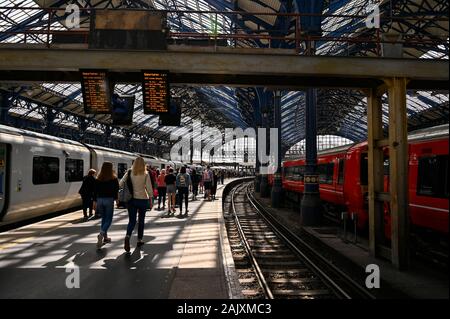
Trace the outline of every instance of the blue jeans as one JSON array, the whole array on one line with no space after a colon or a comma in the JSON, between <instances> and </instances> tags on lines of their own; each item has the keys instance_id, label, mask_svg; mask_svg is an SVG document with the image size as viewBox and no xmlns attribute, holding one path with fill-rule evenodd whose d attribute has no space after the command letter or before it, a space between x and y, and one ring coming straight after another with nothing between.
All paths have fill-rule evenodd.
<instances>
[{"instance_id":1,"label":"blue jeans","mask_svg":"<svg viewBox=\"0 0 450 319\"><path fill-rule=\"evenodd\" d=\"M187 187L178 187L179 202L180 214L181 214L183 210L182 205L183 207L183 198L184 196L185 204L185 208L187 214L188 208L188 204L189 198L188 200L189 192L189 188Z\"/></svg>"},{"instance_id":2,"label":"blue jeans","mask_svg":"<svg viewBox=\"0 0 450 319\"><path fill-rule=\"evenodd\" d=\"M97 198L97 213L101 215L102 217L101 227L101 231L104 235L108 230L112 223L114 208L114 199L112 198Z\"/></svg>"},{"instance_id":3,"label":"blue jeans","mask_svg":"<svg viewBox=\"0 0 450 319\"><path fill-rule=\"evenodd\" d=\"M87 217L87 212L89 208L89 215L92 215L93 209L93 201L92 196L82 196L82 204L84 217Z\"/></svg>"},{"instance_id":4,"label":"blue jeans","mask_svg":"<svg viewBox=\"0 0 450 319\"><path fill-rule=\"evenodd\" d=\"M149 200L145 199L132 199L128 204L129 221L127 229L127 236L131 236L136 224L137 215L139 211L138 230L138 239L142 241L144 233L145 218L146 212L149 202Z\"/></svg>"}]
</instances>

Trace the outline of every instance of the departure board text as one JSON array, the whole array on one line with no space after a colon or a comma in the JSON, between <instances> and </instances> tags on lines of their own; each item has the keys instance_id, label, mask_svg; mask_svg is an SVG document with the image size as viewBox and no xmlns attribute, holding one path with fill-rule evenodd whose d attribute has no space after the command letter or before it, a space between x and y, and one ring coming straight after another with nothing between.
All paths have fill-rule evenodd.
<instances>
[{"instance_id":1,"label":"departure board text","mask_svg":"<svg viewBox=\"0 0 450 319\"><path fill-rule=\"evenodd\" d=\"M83 101L86 114L107 114L111 113L110 92L109 83L106 71L86 70L81 70L81 78L83 97Z\"/></svg>"},{"instance_id":2,"label":"departure board text","mask_svg":"<svg viewBox=\"0 0 450 319\"><path fill-rule=\"evenodd\" d=\"M143 88L144 114L165 114L169 113L170 90L169 86L168 77L168 73L160 71L143 71Z\"/></svg>"}]
</instances>

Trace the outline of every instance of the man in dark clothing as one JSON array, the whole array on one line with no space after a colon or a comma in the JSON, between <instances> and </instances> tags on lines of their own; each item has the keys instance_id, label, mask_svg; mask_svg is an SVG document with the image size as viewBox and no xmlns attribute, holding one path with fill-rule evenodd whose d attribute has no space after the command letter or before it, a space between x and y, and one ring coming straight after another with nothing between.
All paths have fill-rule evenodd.
<instances>
[{"instance_id":1,"label":"man in dark clothing","mask_svg":"<svg viewBox=\"0 0 450 319\"><path fill-rule=\"evenodd\" d=\"M218 176L215 170L214 172L213 170L212 174L211 191L212 200L215 200L216 198L216 194L218 182Z\"/></svg>"},{"instance_id":2,"label":"man in dark clothing","mask_svg":"<svg viewBox=\"0 0 450 319\"><path fill-rule=\"evenodd\" d=\"M192 185L192 189L193 195L192 200L197 200L198 190L200 179L200 174L199 176L194 168L192 171L191 179Z\"/></svg>"},{"instance_id":3,"label":"man in dark clothing","mask_svg":"<svg viewBox=\"0 0 450 319\"><path fill-rule=\"evenodd\" d=\"M225 175L224 171L222 171L221 170L220 175L221 184L224 185L224 181Z\"/></svg>"},{"instance_id":4,"label":"man in dark clothing","mask_svg":"<svg viewBox=\"0 0 450 319\"><path fill-rule=\"evenodd\" d=\"M79 191L80 196L81 194L83 209L84 219L87 220L88 218L87 211L89 208L89 217L92 217L93 213L93 206L95 186L96 180L95 176L97 172L93 169L92 169L88 171L88 175L83 178L83 182L81 187Z\"/></svg>"}]
</instances>

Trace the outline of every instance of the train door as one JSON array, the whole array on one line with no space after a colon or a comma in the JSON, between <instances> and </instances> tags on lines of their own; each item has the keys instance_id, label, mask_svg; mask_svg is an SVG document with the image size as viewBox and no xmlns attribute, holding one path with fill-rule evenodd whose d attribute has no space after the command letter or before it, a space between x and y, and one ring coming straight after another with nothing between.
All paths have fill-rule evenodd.
<instances>
[{"instance_id":1,"label":"train door","mask_svg":"<svg viewBox=\"0 0 450 319\"><path fill-rule=\"evenodd\" d=\"M337 198L337 203L340 205L344 205L345 202L344 197L343 189L345 174L344 176L345 160L344 158L337 158L336 161L338 167L337 168L337 173L335 186L335 190Z\"/></svg>"},{"instance_id":2,"label":"train door","mask_svg":"<svg viewBox=\"0 0 450 319\"><path fill-rule=\"evenodd\" d=\"M9 164L8 157L8 149L6 144L0 143L0 220L6 212L7 207L8 193L9 189L8 180L8 168Z\"/></svg>"}]
</instances>

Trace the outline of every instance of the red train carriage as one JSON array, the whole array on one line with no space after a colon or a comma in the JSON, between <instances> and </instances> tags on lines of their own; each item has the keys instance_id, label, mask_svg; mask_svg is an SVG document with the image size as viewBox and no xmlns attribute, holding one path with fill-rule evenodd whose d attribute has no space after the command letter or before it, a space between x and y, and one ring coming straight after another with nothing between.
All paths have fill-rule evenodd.
<instances>
[{"instance_id":1,"label":"red train carriage","mask_svg":"<svg viewBox=\"0 0 450 319\"><path fill-rule=\"evenodd\" d=\"M435 230L447 234L449 227L449 152L448 125L443 132L435 132L435 134L429 136L419 133L412 137L410 141L409 154L409 208L412 224Z\"/></svg>"},{"instance_id":2,"label":"red train carriage","mask_svg":"<svg viewBox=\"0 0 450 319\"><path fill-rule=\"evenodd\" d=\"M448 234L449 212L449 202L448 161L449 155L448 142L448 125L413 132L409 137L409 209L412 226L436 231L440 233ZM367 200L368 182L367 142L345 146L318 153L318 166L320 185L320 196L326 206L337 211L345 211L357 214L358 218L358 229L365 229L368 224L368 204ZM283 163L283 187L286 191L299 197L304 190L303 177L305 164L304 159L287 161ZM385 191L388 190L389 157L386 149L385 154ZM390 238L390 219L388 205L385 205L386 236Z\"/></svg>"}]
</instances>

